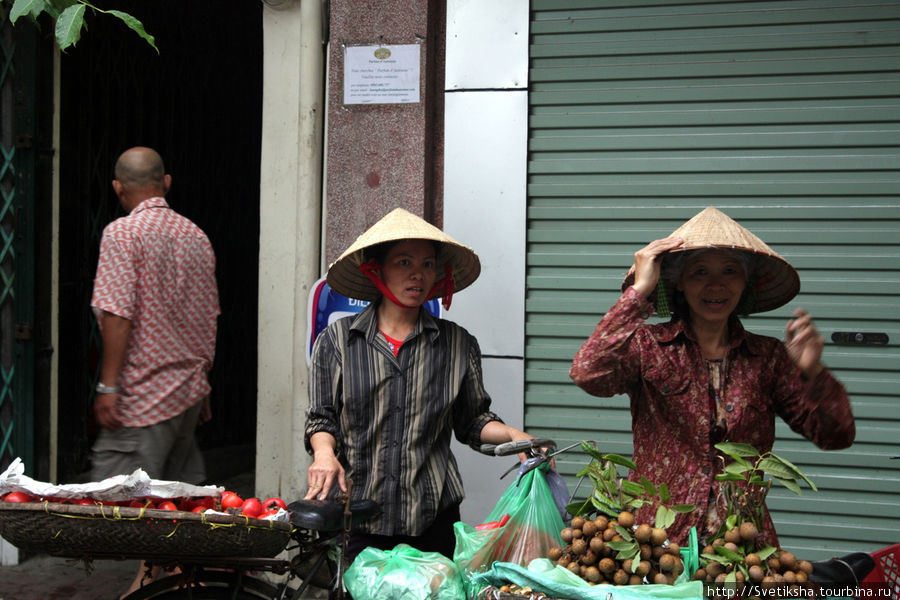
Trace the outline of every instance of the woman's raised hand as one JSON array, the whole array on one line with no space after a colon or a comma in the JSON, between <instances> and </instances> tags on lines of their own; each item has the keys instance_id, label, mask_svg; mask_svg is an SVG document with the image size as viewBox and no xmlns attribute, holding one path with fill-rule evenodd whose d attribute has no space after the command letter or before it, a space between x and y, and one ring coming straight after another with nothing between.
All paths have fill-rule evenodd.
<instances>
[{"instance_id":1,"label":"woman's raised hand","mask_svg":"<svg viewBox=\"0 0 900 600\"><path fill-rule=\"evenodd\" d=\"M635 274L633 287L645 297L650 297L654 292L659 279L663 255L683 244L683 239L675 237L669 237L651 242L643 248L634 253L634 264Z\"/></svg>"},{"instance_id":2,"label":"woman's raised hand","mask_svg":"<svg viewBox=\"0 0 900 600\"><path fill-rule=\"evenodd\" d=\"M786 347L791 358L808 379L814 379L823 368L820 362L825 342L817 330L810 315L803 308L799 308L794 311L796 318L788 322L786 329Z\"/></svg>"}]
</instances>

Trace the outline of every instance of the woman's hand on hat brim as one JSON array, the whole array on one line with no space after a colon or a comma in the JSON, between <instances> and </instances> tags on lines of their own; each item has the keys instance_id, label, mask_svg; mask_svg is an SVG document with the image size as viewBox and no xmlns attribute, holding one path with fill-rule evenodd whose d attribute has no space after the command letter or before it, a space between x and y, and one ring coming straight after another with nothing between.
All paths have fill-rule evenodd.
<instances>
[{"instance_id":1,"label":"woman's hand on hat brim","mask_svg":"<svg viewBox=\"0 0 900 600\"><path fill-rule=\"evenodd\" d=\"M684 243L683 238L671 237L655 240L634 253L634 267L635 271L633 288L645 297L650 297L655 291L660 275L663 256L668 252L677 248Z\"/></svg>"}]
</instances>

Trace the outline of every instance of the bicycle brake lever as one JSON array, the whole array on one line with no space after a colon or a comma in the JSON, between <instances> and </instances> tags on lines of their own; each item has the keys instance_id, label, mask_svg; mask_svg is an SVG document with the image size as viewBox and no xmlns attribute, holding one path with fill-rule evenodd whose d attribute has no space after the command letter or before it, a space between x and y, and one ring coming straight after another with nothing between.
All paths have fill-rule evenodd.
<instances>
[{"instance_id":1,"label":"bicycle brake lever","mask_svg":"<svg viewBox=\"0 0 900 600\"><path fill-rule=\"evenodd\" d=\"M504 472L500 477L500 479L502 479L520 466L521 463L516 463Z\"/></svg>"}]
</instances>

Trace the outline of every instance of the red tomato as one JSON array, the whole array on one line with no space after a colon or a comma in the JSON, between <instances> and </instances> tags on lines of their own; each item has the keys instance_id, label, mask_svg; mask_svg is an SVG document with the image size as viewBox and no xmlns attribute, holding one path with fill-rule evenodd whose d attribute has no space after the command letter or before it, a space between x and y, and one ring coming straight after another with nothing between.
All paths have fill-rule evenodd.
<instances>
[{"instance_id":1,"label":"red tomato","mask_svg":"<svg viewBox=\"0 0 900 600\"><path fill-rule=\"evenodd\" d=\"M278 512L278 511L277 507L276 509L267 510L259 514L256 518L261 519L266 519L270 517L274 517Z\"/></svg>"},{"instance_id":2,"label":"red tomato","mask_svg":"<svg viewBox=\"0 0 900 600\"><path fill-rule=\"evenodd\" d=\"M170 500L166 500L161 502L157 505L157 509L164 510L172 510L174 511L178 509L175 503Z\"/></svg>"},{"instance_id":3,"label":"red tomato","mask_svg":"<svg viewBox=\"0 0 900 600\"><path fill-rule=\"evenodd\" d=\"M201 505L196 505L191 511L191 512L196 513L201 513L206 512L207 508Z\"/></svg>"},{"instance_id":4,"label":"red tomato","mask_svg":"<svg viewBox=\"0 0 900 600\"><path fill-rule=\"evenodd\" d=\"M71 499L59 497L45 497L40 499L42 502L59 503L66 504L71 503L70 500Z\"/></svg>"},{"instance_id":5,"label":"red tomato","mask_svg":"<svg viewBox=\"0 0 900 600\"><path fill-rule=\"evenodd\" d=\"M286 504L281 498L277 497L272 497L265 500L262 504L264 511L277 510L279 508L286 510Z\"/></svg>"},{"instance_id":6,"label":"red tomato","mask_svg":"<svg viewBox=\"0 0 900 600\"><path fill-rule=\"evenodd\" d=\"M258 498L252 497L244 501L241 506L241 512L248 517L257 517L263 510L262 505Z\"/></svg>"},{"instance_id":7,"label":"red tomato","mask_svg":"<svg viewBox=\"0 0 900 600\"><path fill-rule=\"evenodd\" d=\"M233 492L227 491L222 493L221 500L221 505L223 509L232 508L237 508L241 507L244 501L242 498Z\"/></svg>"},{"instance_id":8,"label":"red tomato","mask_svg":"<svg viewBox=\"0 0 900 600\"><path fill-rule=\"evenodd\" d=\"M211 496L202 496L194 499L193 504L196 507L201 507L204 509L215 509L215 498Z\"/></svg>"},{"instance_id":9,"label":"red tomato","mask_svg":"<svg viewBox=\"0 0 900 600\"><path fill-rule=\"evenodd\" d=\"M23 492L18 491L14 491L7 494L3 499L4 501L11 502L31 502L35 501L35 497L30 494Z\"/></svg>"}]
</instances>

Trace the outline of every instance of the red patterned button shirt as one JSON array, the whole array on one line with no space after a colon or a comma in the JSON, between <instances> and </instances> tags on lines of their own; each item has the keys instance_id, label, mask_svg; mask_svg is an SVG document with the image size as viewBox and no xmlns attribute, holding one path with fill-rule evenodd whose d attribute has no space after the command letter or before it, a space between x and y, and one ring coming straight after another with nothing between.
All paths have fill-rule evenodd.
<instances>
[{"instance_id":1,"label":"red patterned button shirt","mask_svg":"<svg viewBox=\"0 0 900 600\"><path fill-rule=\"evenodd\" d=\"M855 438L855 423L845 388L825 369L813 381L806 381L779 340L746 332L736 317L729 323L729 349L724 361L724 375L718 400L710 390L709 371L693 334L680 320L648 325L643 322L653 311L653 305L630 286L608 312L576 354L569 374L577 385L590 394L605 397L626 393L630 398L634 450L633 460L641 472L629 474L635 480L642 474L655 484L667 483L674 504L695 504L694 512L680 515L668 530L670 540L685 545L691 527L695 525L701 542L720 527L724 516L724 505L710 507L723 484L714 478L725 466L713 444L723 441L752 444L760 453L771 451L775 438L775 415L779 416L794 430L825 450L849 447ZM771 518L764 506L763 537L769 544L779 545ZM648 505L638 511L638 522L652 522L657 507Z\"/></svg>"},{"instance_id":2,"label":"red patterned button shirt","mask_svg":"<svg viewBox=\"0 0 900 600\"><path fill-rule=\"evenodd\" d=\"M124 364L117 383L120 389L119 417L125 427L141 427L164 421L181 413L208 395L210 390L207 374L213 363L219 310L215 271L215 256L207 236L193 222L170 209L165 199L158 197L142 201L131 213L110 223L103 231L91 305L96 312L107 311L131 321L132 327Z\"/></svg>"}]
</instances>

